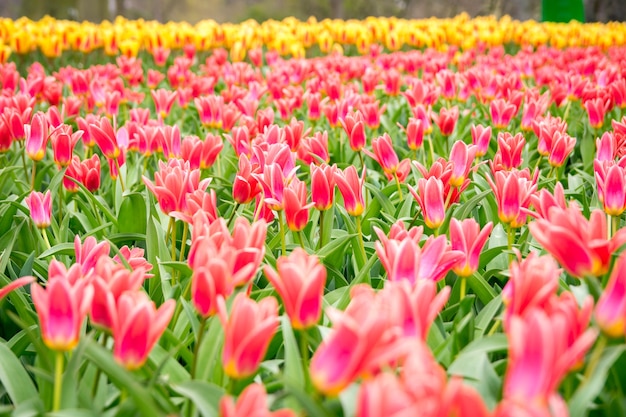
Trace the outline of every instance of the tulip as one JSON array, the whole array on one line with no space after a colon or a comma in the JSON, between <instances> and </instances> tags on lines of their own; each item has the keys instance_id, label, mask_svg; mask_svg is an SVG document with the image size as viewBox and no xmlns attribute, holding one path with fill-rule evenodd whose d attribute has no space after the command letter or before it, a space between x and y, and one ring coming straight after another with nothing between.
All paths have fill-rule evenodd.
<instances>
[{"instance_id":1,"label":"tulip","mask_svg":"<svg viewBox=\"0 0 626 417\"><path fill-rule=\"evenodd\" d=\"M538 218L529 224L530 231L534 238L554 257L564 269L575 277L600 276L608 271L612 254L626 241L626 229L620 229L611 239L607 239L607 225L606 216L600 209L592 210L589 221L585 218L577 204L572 202L568 208L564 209L557 207L550 208L547 218Z\"/></svg>"},{"instance_id":2,"label":"tulip","mask_svg":"<svg viewBox=\"0 0 626 417\"><path fill-rule=\"evenodd\" d=\"M602 293L596 305L594 314L596 321L603 332L612 337L623 337L626 331L626 255L622 254L619 258L612 271L607 285L605 289Z\"/></svg>"},{"instance_id":3,"label":"tulip","mask_svg":"<svg viewBox=\"0 0 626 417\"><path fill-rule=\"evenodd\" d=\"M313 203L307 204L307 191L306 184L302 181L296 178L294 178L288 186L284 189L283 200L283 206L285 213L285 218L288 228L294 232L298 232L304 229L309 219L309 208L313 206Z\"/></svg>"},{"instance_id":4,"label":"tulip","mask_svg":"<svg viewBox=\"0 0 626 417\"><path fill-rule=\"evenodd\" d=\"M302 248L297 248L288 256L281 256L277 262L277 272L267 265L264 269L265 274L280 296L285 307L285 311L290 319L294 329L304 329L314 326L320 320L322 309L322 300L326 279L326 270L315 255L308 255Z\"/></svg>"},{"instance_id":5,"label":"tulip","mask_svg":"<svg viewBox=\"0 0 626 417\"><path fill-rule=\"evenodd\" d=\"M99 121L89 124L89 130L90 136L100 148L105 157L114 161L120 155L121 151L119 143L120 143L120 139L124 134L125 128L121 133L118 129L117 133L108 118L101 118Z\"/></svg>"},{"instance_id":6,"label":"tulip","mask_svg":"<svg viewBox=\"0 0 626 417\"><path fill-rule=\"evenodd\" d=\"M76 259L76 264L80 266L83 275L88 275L96 266L101 257L108 257L110 250L110 246L107 241L97 242L96 238L92 236L87 237L82 245L80 237L76 234L74 241L74 247Z\"/></svg>"},{"instance_id":7,"label":"tulip","mask_svg":"<svg viewBox=\"0 0 626 417\"><path fill-rule=\"evenodd\" d=\"M533 251L523 260L518 252L518 260L510 263L510 277L502 292L502 297L505 310L503 323L506 331L513 316L524 317L529 312L536 308L546 310L552 298L556 295L561 271L552 257L548 256L538 256Z\"/></svg>"},{"instance_id":8,"label":"tulip","mask_svg":"<svg viewBox=\"0 0 626 417\"><path fill-rule=\"evenodd\" d=\"M230 279L231 273L228 269L230 267L224 259L216 258L212 258L207 264L194 269L191 280L191 300L194 306L201 316L206 318L217 313L220 300L224 300L232 294L234 287Z\"/></svg>"},{"instance_id":9,"label":"tulip","mask_svg":"<svg viewBox=\"0 0 626 417\"><path fill-rule=\"evenodd\" d=\"M520 167L523 161L521 157L526 142L523 136L520 132L514 136L507 132L500 132L497 139L498 145L498 149L494 157L493 165L500 169L509 170Z\"/></svg>"},{"instance_id":10,"label":"tulip","mask_svg":"<svg viewBox=\"0 0 626 417\"><path fill-rule=\"evenodd\" d=\"M610 100L606 100L605 98L599 97L597 98L588 100L584 102L584 106L588 113L589 123L593 128L597 129L601 128L604 123L604 118L611 105Z\"/></svg>"},{"instance_id":11,"label":"tulip","mask_svg":"<svg viewBox=\"0 0 626 417\"><path fill-rule=\"evenodd\" d=\"M570 155L574 148L576 144L576 139L571 137L567 133L561 134L560 132L556 132L552 140L552 146L548 158L549 164L553 167L559 167L563 165L566 158Z\"/></svg>"},{"instance_id":12,"label":"tulip","mask_svg":"<svg viewBox=\"0 0 626 417\"><path fill-rule=\"evenodd\" d=\"M5 286L0 289L0 301L12 291L16 289L24 286L37 280L31 276L26 276L14 280Z\"/></svg>"},{"instance_id":13,"label":"tulip","mask_svg":"<svg viewBox=\"0 0 626 417\"><path fill-rule=\"evenodd\" d=\"M544 188L530 197L531 203L537 214L531 213L534 217L543 218L547 218L549 211L551 207L556 207L564 210L567 206L567 203L565 199L564 189L561 183L557 181L553 193L549 193L548 189Z\"/></svg>"},{"instance_id":14,"label":"tulip","mask_svg":"<svg viewBox=\"0 0 626 417\"><path fill-rule=\"evenodd\" d=\"M452 270L461 277L468 277L478 270L480 254L490 234L493 227L492 222L488 222L481 230L479 224L472 218L465 219L460 221L453 217L450 221L450 240L452 249L460 251L464 254L464 259L460 260Z\"/></svg>"},{"instance_id":15,"label":"tulip","mask_svg":"<svg viewBox=\"0 0 626 417\"><path fill-rule=\"evenodd\" d=\"M284 409L273 411L268 411L267 396L263 384L254 383L247 386L238 398L236 403L234 403L232 397L226 396L222 397L219 404L219 417L225 417L296 417L295 411Z\"/></svg>"},{"instance_id":16,"label":"tulip","mask_svg":"<svg viewBox=\"0 0 626 417\"><path fill-rule=\"evenodd\" d=\"M358 110L354 113L348 114L346 117L340 120L341 124L349 139L350 146L353 151L358 152L366 145L365 126L362 114Z\"/></svg>"},{"instance_id":17,"label":"tulip","mask_svg":"<svg viewBox=\"0 0 626 417\"><path fill-rule=\"evenodd\" d=\"M238 169L237 173L233 182L233 187L232 191L233 199L239 204L246 204L250 202L261 192L261 188L257 179L252 170L252 167L248 158L245 154L241 154L239 158Z\"/></svg>"},{"instance_id":18,"label":"tulip","mask_svg":"<svg viewBox=\"0 0 626 417\"><path fill-rule=\"evenodd\" d=\"M444 107L440 108L440 112L438 115L434 113L431 115L434 121L440 129L441 133L444 137L450 136L454 130L457 121L459 116L459 108L455 106L449 109Z\"/></svg>"},{"instance_id":19,"label":"tulip","mask_svg":"<svg viewBox=\"0 0 626 417\"><path fill-rule=\"evenodd\" d=\"M424 124L421 120L414 118L409 118L407 125L405 131L407 138L407 143L410 150L416 150L422 147L424 138Z\"/></svg>"},{"instance_id":20,"label":"tulip","mask_svg":"<svg viewBox=\"0 0 626 417\"><path fill-rule=\"evenodd\" d=\"M449 160L453 162L452 169L452 174L448 181L451 187L458 187L462 186L466 179L473 164L477 148L472 145L466 145L463 141L459 140L454 143L451 150Z\"/></svg>"},{"instance_id":21,"label":"tulip","mask_svg":"<svg viewBox=\"0 0 626 417\"><path fill-rule=\"evenodd\" d=\"M525 209L527 209L530 203L530 197L536 191L537 185L536 183L538 171L535 173L535 177L531 180L528 171L498 171L494 173L495 181L488 177L487 180L491 187L495 195L498 208L498 216L501 222L515 228L520 227L525 224L527 216Z\"/></svg>"},{"instance_id":22,"label":"tulip","mask_svg":"<svg viewBox=\"0 0 626 417\"><path fill-rule=\"evenodd\" d=\"M114 341L114 358L128 370L134 370L140 368L146 361L150 352L168 325L173 315L176 302L171 299L166 301L157 309L154 303L143 291L129 291L122 294L118 301L116 315L113 324L112 330Z\"/></svg>"},{"instance_id":23,"label":"tulip","mask_svg":"<svg viewBox=\"0 0 626 417\"><path fill-rule=\"evenodd\" d=\"M148 262L144 256L145 250L141 248L136 247L130 248L126 245L119 249L118 254L113 257L113 261L123 265L128 264L131 270L143 269L146 273L152 270L153 265ZM148 278L152 277L154 275L146 274L145 277ZM124 262L121 262L123 258Z\"/></svg>"},{"instance_id":24,"label":"tulip","mask_svg":"<svg viewBox=\"0 0 626 417\"><path fill-rule=\"evenodd\" d=\"M157 90L151 90L151 94L155 105L155 110L160 120L165 119L170 112L173 104L177 97L177 91L172 91L165 89L159 89Z\"/></svg>"},{"instance_id":25,"label":"tulip","mask_svg":"<svg viewBox=\"0 0 626 417\"><path fill-rule=\"evenodd\" d=\"M31 218L34 224L37 228L44 229L50 226L51 220L51 212L52 206L50 191L48 190L45 194L33 191L29 196L24 199L30 211Z\"/></svg>"},{"instance_id":26,"label":"tulip","mask_svg":"<svg viewBox=\"0 0 626 417\"><path fill-rule=\"evenodd\" d=\"M444 188L441 180L434 177L426 178L420 178L417 183L418 191L409 186L409 190L420 206L425 223L430 229L435 230L439 228L445 219Z\"/></svg>"},{"instance_id":27,"label":"tulip","mask_svg":"<svg viewBox=\"0 0 626 417\"><path fill-rule=\"evenodd\" d=\"M603 163L594 159L594 168L597 186L598 198L603 205L603 209L608 215L618 217L626 210L626 177L625 179L626 170L623 166L612 161L607 161Z\"/></svg>"},{"instance_id":28,"label":"tulip","mask_svg":"<svg viewBox=\"0 0 626 417\"><path fill-rule=\"evenodd\" d=\"M327 163L330 161L330 157L328 147L328 134L327 130L322 132L316 132L310 137L306 137L301 140L300 145L297 152L298 158L306 164L314 164L318 165L322 163Z\"/></svg>"},{"instance_id":29,"label":"tulip","mask_svg":"<svg viewBox=\"0 0 626 417\"><path fill-rule=\"evenodd\" d=\"M71 128L64 131L56 131L53 133L51 141L54 154L54 162L60 167L66 167L71 164L74 146L83 135L83 131L79 130L72 134Z\"/></svg>"},{"instance_id":30,"label":"tulip","mask_svg":"<svg viewBox=\"0 0 626 417\"><path fill-rule=\"evenodd\" d=\"M278 314L278 304L274 297L265 297L258 303L248 297L243 293L239 293L234 300L229 318L224 310L220 311L219 316L224 328L224 343L222 360L225 373L232 378L240 379L249 377L255 373L264 357L270 342L276 331L279 323Z\"/></svg>"},{"instance_id":31,"label":"tulip","mask_svg":"<svg viewBox=\"0 0 626 417\"><path fill-rule=\"evenodd\" d=\"M26 139L25 146L27 155L34 161L40 161L44 158L49 137L49 128L47 119L43 112L37 112L33 117L30 125L24 125L24 131Z\"/></svg>"},{"instance_id":32,"label":"tulip","mask_svg":"<svg viewBox=\"0 0 626 417\"><path fill-rule=\"evenodd\" d=\"M617 142L614 135L610 132L604 132L602 136L596 139L596 146L597 150L596 159L601 162L608 161L614 161L616 156L617 146Z\"/></svg>"},{"instance_id":33,"label":"tulip","mask_svg":"<svg viewBox=\"0 0 626 417\"><path fill-rule=\"evenodd\" d=\"M485 127L481 125L473 125L472 123L471 129L472 143L476 148L476 152L475 156L480 157L484 156L488 152L490 141L491 143L492 130L491 126Z\"/></svg>"},{"instance_id":34,"label":"tulip","mask_svg":"<svg viewBox=\"0 0 626 417\"><path fill-rule=\"evenodd\" d=\"M334 176L337 169L335 165L331 166L325 164L320 166L312 164L310 166L311 178L311 198L313 202L313 206L320 211L324 211L330 209L332 206L334 201L335 185L335 178Z\"/></svg>"},{"instance_id":35,"label":"tulip","mask_svg":"<svg viewBox=\"0 0 626 417\"><path fill-rule=\"evenodd\" d=\"M503 129L507 127L517 112L517 108L515 104L509 102L503 99L496 99L491 102L490 106L490 110L491 118L495 128L499 129Z\"/></svg>"},{"instance_id":36,"label":"tulip","mask_svg":"<svg viewBox=\"0 0 626 417\"><path fill-rule=\"evenodd\" d=\"M32 297L39 319L42 336L45 344L51 349L58 351L70 351L77 345L83 321L89 310L93 295L93 290L86 280L81 278L80 265L73 265L68 272L62 264L52 260L50 267L48 282L45 289L36 283L31 286Z\"/></svg>"},{"instance_id":37,"label":"tulip","mask_svg":"<svg viewBox=\"0 0 626 417\"><path fill-rule=\"evenodd\" d=\"M352 216L356 217L361 215L365 208L365 203L363 195L363 188L365 181L366 168L364 167L361 177L359 178L356 169L352 164L343 171L339 170L334 174L335 181L343 197L345 209Z\"/></svg>"},{"instance_id":38,"label":"tulip","mask_svg":"<svg viewBox=\"0 0 626 417\"><path fill-rule=\"evenodd\" d=\"M332 331L322 342L313 355L310 365L311 380L316 389L329 396L336 396L359 377L375 374L382 368L398 361L407 355L414 345L407 339L400 337L400 324L395 322L388 305L390 301L388 297L377 295L371 287L359 284L351 289L351 301L344 312L329 308L325 310L333 324ZM344 365L337 366L338 362Z\"/></svg>"}]
</instances>

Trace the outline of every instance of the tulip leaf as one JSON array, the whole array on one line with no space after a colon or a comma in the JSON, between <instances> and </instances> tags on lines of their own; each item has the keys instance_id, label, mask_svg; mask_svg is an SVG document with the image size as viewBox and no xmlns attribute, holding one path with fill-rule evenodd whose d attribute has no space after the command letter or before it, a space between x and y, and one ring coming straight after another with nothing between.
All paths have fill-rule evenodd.
<instances>
[{"instance_id":1,"label":"tulip leaf","mask_svg":"<svg viewBox=\"0 0 626 417\"><path fill-rule=\"evenodd\" d=\"M213 417L218 415L219 404L220 400L225 394L224 390L220 387L214 384L203 381L193 380L171 385L172 390L185 397L191 400L191 401L203 417Z\"/></svg>"},{"instance_id":2,"label":"tulip leaf","mask_svg":"<svg viewBox=\"0 0 626 417\"><path fill-rule=\"evenodd\" d=\"M593 405L594 400L603 389L605 385L608 374L613 365L626 350L626 346L620 345L607 347L603 352L601 357L593 373L590 378L583 381L573 395L568 404L571 417L583 417L587 415L589 410Z\"/></svg>"},{"instance_id":3,"label":"tulip leaf","mask_svg":"<svg viewBox=\"0 0 626 417\"><path fill-rule=\"evenodd\" d=\"M222 349L224 335L220 321L216 316L209 319L208 330L204 336L198 350L197 367L198 372L196 378L205 381L210 379L214 380L216 373L221 375L222 369L220 354Z\"/></svg>"},{"instance_id":4,"label":"tulip leaf","mask_svg":"<svg viewBox=\"0 0 626 417\"><path fill-rule=\"evenodd\" d=\"M333 255L338 251L342 253L345 251L345 246L349 240L357 236L356 233L351 234L343 234L339 236L335 237L326 245L320 249L317 253L318 258L322 260Z\"/></svg>"},{"instance_id":5,"label":"tulip leaf","mask_svg":"<svg viewBox=\"0 0 626 417\"><path fill-rule=\"evenodd\" d=\"M38 393L33 382L20 361L9 348L5 343L0 343L0 381L14 405L18 405L33 398L38 398Z\"/></svg>"},{"instance_id":6,"label":"tulip leaf","mask_svg":"<svg viewBox=\"0 0 626 417\"><path fill-rule=\"evenodd\" d=\"M304 388L305 377L302 366L302 360L297 342L292 328L289 319L286 315L281 315L281 325L285 355L285 378L287 383L300 389Z\"/></svg>"},{"instance_id":7,"label":"tulip leaf","mask_svg":"<svg viewBox=\"0 0 626 417\"><path fill-rule=\"evenodd\" d=\"M67 255L71 256L75 255L75 251L74 242L68 242L66 243L61 243L56 245L45 251L40 255L39 254L39 259L44 259L52 256L59 255Z\"/></svg>"},{"instance_id":8,"label":"tulip leaf","mask_svg":"<svg viewBox=\"0 0 626 417\"><path fill-rule=\"evenodd\" d=\"M134 192L125 194L123 196L118 216L118 230L125 233L144 233L147 226L146 207L146 203L142 194Z\"/></svg>"},{"instance_id":9,"label":"tulip leaf","mask_svg":"<svg viewBox=\"0 0 626 417\"><path fill-rule=\"evenodd\" d=\"M472 275L473 276L467 278L467 284L477 296L483 304L487 304L491 302L497 295L497 294L492 285L487 282L482 275L477 272Z\"/></svg>"},{"instance_id":10,"label":"tulip leaf","mask_svg":"<svg viewBox=\"0 0 626 417\"><path fill-rule=\"evenodd\" d=\"M120 390L124 390L134 402L141 414L152 416L159 416L164 414L158 407L154 401L149 391L136 381L133 375L120 366L113 358L110 352L91 339L87 339L82 343L85 343L85 356L90 361L109 377L109 378Z\"/></svg>"}]
</instances>

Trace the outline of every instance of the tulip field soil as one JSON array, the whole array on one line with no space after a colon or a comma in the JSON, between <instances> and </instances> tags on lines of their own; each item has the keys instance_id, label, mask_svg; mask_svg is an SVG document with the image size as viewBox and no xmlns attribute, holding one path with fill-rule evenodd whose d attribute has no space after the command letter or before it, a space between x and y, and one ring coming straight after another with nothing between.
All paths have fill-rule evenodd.
<instances>
[{"instance_id":1,"label":"tulip field soil","mask_svg":"<svg viewBox=\"0 0 626 417\"><path fill-rule=\"evenodd\" d=\"M626 416L626 224L626 24L552 24L460 15L452 19L286 20L239 24L151 22L122 19L96 24L53 20L0 20L0 415L103 416L125 415L244 416Z\"/></svg>"}]
</instances>

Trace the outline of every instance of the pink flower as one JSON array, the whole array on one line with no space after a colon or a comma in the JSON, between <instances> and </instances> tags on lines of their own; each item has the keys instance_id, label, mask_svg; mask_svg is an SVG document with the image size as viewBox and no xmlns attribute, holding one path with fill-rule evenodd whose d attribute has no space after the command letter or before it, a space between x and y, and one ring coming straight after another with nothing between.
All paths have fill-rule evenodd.
<instances>
[{"instance_id":1,"label":"pink flower","mask_svg":"<svg viewBox=\"0 0 626 417\"><path fill-rule=\"evenodd\" d=\"M219 316L224 328L224 343L222 360L224 371L229 377L239 379L249 377L255 373L264 357L269 346L271 340L278 327L278 304L274 297L265 297L258 303L251 299L244 293L239 293L234 300L230 317L226 317L226 312L222 310Z\"/></svg>"},{"instance_id":2,"label":"pink flower","mask_svg":"<svg viewBox=\"0 0 626 417\"><path fill-rule=\"evenodd\" d=\"M44 229L50 226L52 205L50 191L48 190L45 194L33 191L29 196L24 199L30 211L31 218L37 228Z\"/></svg>"},{"instance_id":3,"label":"pink flower","mask_svg":"<svg viewBox=\"0 0 626 417\"><path fill-rule=\"evenodd\" d=\"M51 141L54 154L54 162L60 167L67 167L72 161L73 150L75 145L82 136L84 131L79 130L75 133L71 133L71 128L60 130L56 130L52 135Z\"/></svg>"},{"instance_id":4,"label":"pink flower","mask_svg":"<svg viewBox=\"0 0 626 417\"><path fill-rule=\"evenodd\" d=\"M609 268L611 256L626 240L626 229L620 229L611 239L607 239L607 230L606 215L599 209L592 211L589 221L584 216L576 203L571 203L568 208L553 207L549 210L547 218L538 218L529 224L530 231L534 238L571 274L576 277L582 278L586 276L600 276L606 273Z\"/></svg>"},{"instance_id":5,"label":"pink flower","mask_svg":"<svg viewBox=\"0 0 626 417\"><path fill-rule=\"evenodd\" d=\"M254 383L247 386L245 390L240 395L235 404L232 397L226 396L222 397L219 404L219 417L296 417L296 414L292 410L284 409L273 411L268 410L267 396L265 391L265 387L262 384Z\"/></svg>"},{"instance_id":6,"label":"pink flower","mask_svg":"<svg viewBox=\"0 0 626 417\"><path fill-rule=\"evenodd\" d=\"M24 124L24 131L26 139L25 144L26 152L30 159L34 161L40 161L44 158L49 137L49 123L44 113L38 111L33 117L30 124Z\"/></svg>"},{"instance_id":7,"label":"pink flower","mask_svg":"<svg viewBox=\"0 0 626 417\"><path fill-rule=\"evenodd\" d=\"M557 290L561 271L556 264L553 258L549 256L537 256L534 252L530 252L526 259L521 260L521 256L518 252L518 260L511 263L509 280L502 291L502 299L505 306L504 328L508 329L512 316L524 317L530 311L536 308L545 310L550 303Z\"/></svg>"},{"instance_id":8,"label":"pink flower","mask_svg":"<svg viewBox=\"0 0 626 417\"><path fill-rule=\"evenodd\" d=\"M228 263L223 259L216 257L209 260L207 264L194 268L192 276L191 287L191 300L194 306L201 316L206 317L212 316L218 312L219 304L231 295L234 289L233 284L230 279L231 274Z\"/></svg>"},{"instance_id":9,"label":"pink flower","mask_svg":"<svg viewBox=\"0 0 626 417\"><path fill-rule=\"evenodd\" d=\"M165 119L170 112L173 104L177 97L177 91L172 91L165 89L160 89L156 90L151 90L151 94L154 101L155 106L155 110L160 120Z\"/></svg>"},{"instance_id":10,"label":"pink flower","mask_svg":"<svg viewBox=\"0 0 626 417\"><path fill-rule=\"evenodd\" d=\"M239 155L238 170L233 183L232 194L235 201L240 204L246 204L250 202L262 191L259 182L253 172L252 167L248 158L245 154Z\"/></svg>"},{"instance_id":11,"label":"pink flower","mask_svg":"<svg viewBox=\"0 0 626 417\"><path fill-rule=\"evenodd\" d=\"M48 282L45 289L35 282L31 287L32 297L39 319L42 336L45 344L51 349L61 351L70 351L77 345L82 324L90 307L93 295L93 289L82 276L79 265L73 265L68 272L63 264L54 260L50 263Z\"/></svg>"},{"instance_id":12,"label":"pink flower","mask_svg":"<svg viewBox=\"0 0 626 417\"><path fill-rule=\"evenodd\" d=\"M340 120L341 124L349 139L350 146L353 151L358 152L363 149L366 143L365 128L365 124L361 112L357 111L354 113L350 113L344 118Z\"/></svg>"},{"instance_id":13,"label":"pink flower","mask_svg":"<svg viewBox=\"0 0 626 417\"><path fill-rule=\"evenodd\" d=\"M285 214L285 220L290 231L298 232L304 229L309 219L309 210L313 205L313 203L307 203L307 190L306 183L296 178L294 178L284 190L283 193L283 206Z\"/></svg>"},{"instance_id":14,"label":"pink flower","mask_svg":"<svg viewBox=\"0 0 626 417\"><path fill-rule=\"evenodd\" d=\"M377 138L372 141L373 154L367 150L363 150L366 154L376 160L381 166L386 176L390 180L397 176L399 181L404 181L410 170L410 163L408 159L406 159L400 162L396 153L390 136L386 132L384 135Z\"/></svg>"},{"instance_id":15,"label":"pink flower","mask_svg":"<svg viewBox=\"0 0 626 417\"><path fill-rule=\"evenodd\" d=\"M343 171L339 170L334 173L335 181L343 197L345 207L348 214L355 217L361 215L365 208L365 203L363 194L363 190L365 179L366 169L364 168L360 179L356 169L352 164Z\"/></svg>"},{"instance_id":16,"label":"pink flower","mask_svg":"<svg viewBox=\"0 0 626 417\"><path fill-rule=\"evenodd\" d=\"M574 148L576 144L576 139L571 137L566 133L561 134L560 132L556 132L552 139L552 146L548 157L548 161L551 166L556 167L561 167L564 163L566 158L570 155Z\"/></svg>"},{"instance_id":17,"label":"pink flower","mask_svg":"<svg viewBox=\"0 0 626 417\"><path fill-rule=\"evenodd\" d=\"M0 289L0 301L12 291L35 281L36 279L31 276L26 276L14 280L5 286Z\"/></svg>"},{"instance_id":18,"label":"pink flower","mask_svg":"<svg viewBox=\"0 0 626 417\"><path fill-rule=\"evenodd\" d=\"M76 264L80 266L82 274L86 276L90 273L93 268L95 268L100 258L109 256L110 246L107 241L97 242L96 238L92 236L88 236L82 245L80 237L76 234L74 241L74 245L76 260Z\"/></svg>"},{"instance_id":19,"label":"pink flower","mask_svg":"<svg viewBox=\"0 0 626 417\"><path fill-rule=\"evenodd\" d=\"M538 173L531 179L528 170L522 171L512 170L514 171L498 171L494 173L495 181L488 177L487 180L495 194L496 200L498 207L498 216L501 222L509 225L512 227L520 227L526 223L527 215L526 209L529 207L531 195L536 191L537 187L536 181Z\"/></svg>"},{"instance_id":20,"label":"pink flower","mask_svg":"<svg viewBox=\"0 0 626 417\"><path fill-rule=\"evenodd\" d=\"M157 309L154 303L143 291L128 291L121 295L117 304L117 314L114 320L112 330L114 341L114 358L127 369L132 370L140 368L146 361L150 352L168 325L174 312L176 302L171 299L166 301Z\"/></svg>"},{"instance_id":21,"label":"pink flower","mask_svg":"<svg viewBox=\"0 0 626 417\"><path fill-rule=\"evenodd\" d=\"M626 169L623 165L626 159L622 159L619 163L615 163L613 160L602 162L596 159L594 162L594 168L598 194L598 198L603 205L604 212L612 216L620 216L626 209Z\"/></svg>"},{"instance_id":22,"label":"pink flower","mask_svg":"<svg viewBox=\"0 0 626 417\"><path fill-rule=\"evenodd\" d=\"M607 99L599 97L597 98L591 99L584 102L584 106L587 111L591 127L597 129L601 128L604 123L604 119L605 115L611 107L610 99Z\"/></svg>"},{"instance_id":23,"label":"pink flower","mask_svg":"<svg viewBox=\"0 0 626 417\"><path fill-rule=\"evenodd\" d=\"M311 178L311 200L313 201L313 205L317 210L324 211L330 209L332 206L334 201L335 185L335 178L334 176L337 169L335 165L331 166L325 164L318 166L311 164L310 166Z\"/></svg>"},{"instance_id":24,"label":"pink flower","mask_svg":"<svg viewBox=\"0 0 626 417\"><path fill-rule=\"evenodd\" d=\"M464 259L458 262L453 269L456 274L462 277L466 277L470 276L477 271L479 264L480 254L491 232L493 226L492 222L488 222L481 230L479 224L472 218L465 219L461 221L451 217L449 229L451 246L453 250L461 251L464 255Z\"/></svg>"},{"instance_id":25,"label":"pink flower","mask_svg":"<svg viewBox=\"0 0 626 417\"><path fill-rule=\"evenodd\" d=\"M492 134L492 130L491 126L485 127L481 125L472 125L471 128L472 143L476 148L476 157L482 157L487 153L491 139Z\"/></svg>"},{"instance_id":26,"label":"pink flower","mask_svg":"<svg viewBox=\"0 0 626 417\"><path fill-rule=\"evenodd\" d=\"M493 160L493 166L499 169L510 170L521 167L522 160L522 153L526 143L523 135L519 133L514 136L507 132L500 132L497 139L498 145L498 149Z\"/></svg>"},{"instance_id":27,"label":"pink flower","mask_svg":"<svg viewBox=\"0 0 626 417\"><path fill-rule=\"evenodd\" d=\"M409 190L420 206L425 224L432 230L439 228L445 219L444 187L441 180L434 177L426 178L419 178L417 185L418 191L409 186Z\"/></svg>"},{"instance_id":28,"label":"pink flower","mask_svg":"<svg viewBox=\"0 0 626 417\"><path fill-rule=\"evenodd\" d=\"M450 156L449 160L453 163L452 168L452 173L448 181L451 187L461 187L464 183L468 176L474 161L477 149L474 145L466 145L463 141L459 140L454 143L450 152Z\"/></svg>"},{"instance_id":29,"label":"pink flower","mask_svg":"<svg viewBox=\"0 0 626 417\"><path fill-rule=\"evenodd\" d=\"M414 118L409 118L406 128L402 127L406 134L408 147L412 150L416 150L422 147L424 138L425 128L424 124L421 120Z\"/></svg>"},{"instance_id":30,"label":"pink flower","mask_svg":"<svg viewBox=\"0 0 626 417\"><path fill-rule=\"evenodd\" d=\"M443 106L440 110L439 114L433 113L432 117L434 121L440 129L442 135L446 137L452 134L459 116L459 108L455 106L449 109L444 107Z\"/></svg>"},{"instance_id":31,"label":"pink flower","mask_svg":"<svg viewBox=\"0 0 626 417\"><path fill-rule=\"evenodd\" d=\"M120 143L123 142L123 137L125 134L126 129L122 128L116 132L109 119L104 117L94 123L89 124L89 130L90 136L100 148L105 157L111 160L117 159L121 152Z\"/></svg>"},{"instance_id":32,"label":"pink flower","mask_svg":"<svg viewBox=\"0 0 626 417\"><path fill-rule=\"evenodd\" d=\"M611 337L620 337L624 335L626 331L626 254L622 254L614 266L606 288L602 293L596 305L594 314L597 323L602 330Z\"/></svg>"},{"instance_id":33,"label":"pink flower","mask_svg":"<svg viewBox=\"0 0 626 417\"><path fill-rule=\"evenodd\" d=\"M297 248L288 256L281 256L277 262L277 272L267 265L264 269L265 274L280 296L285 307L285 311L291 320L294 329L305 329L315 325L321 317L322 305L322 298L326 281L326 270L315 255L308 255L302 248Z\"/></svg>"},{"instance_id":34,"label":"pink flower","mask_svg":"<svg viewBox=\"0 0 626 417\"><path fill-rule=\"evenodd\" d=\"M517 112L518 109L516 105L505 100L506 99L499 98L492 101L490 105L490 112L492 121L495 128L499 129L503 129L507 127Z\"/></svg>"}]
</instances>

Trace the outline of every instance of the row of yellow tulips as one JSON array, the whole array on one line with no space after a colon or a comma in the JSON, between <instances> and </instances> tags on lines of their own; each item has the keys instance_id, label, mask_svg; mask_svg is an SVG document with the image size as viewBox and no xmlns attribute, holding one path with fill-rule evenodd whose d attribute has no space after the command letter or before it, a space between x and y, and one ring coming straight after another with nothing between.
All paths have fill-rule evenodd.
<instances>
[{"instance_id":1,"label":"row of yellow tulips","mask_svg":"<svg viewBox=\"0 0 626 417\"><path fill-rule=\"evenodd\" d=\"M260 23L250 20L238 24L228 23L221 24L211 20L204 20L194 25L183 22L160 23L155 21L129 20L119 17L113 22L106 21L99 23L67 21L46 17L38 21L21 18L17 20L0 19L0 62L6 60L11 53L26 54L38 48L47 57L56 57L69 50L87 52L102 48L106 54L113 56L120 54L134 56L141 50L153 51L157 47L176 49L192 44L198 51L222 47L244 51L263 46L285 55L303 56L309 48L316 46L324 53L352 44L362 53L366 53L374 43L396 51L404 47L425 47L446 48L452 45L465 49L481 45L490 46L508 44L540 46L547 45L560 47L575 46L598 46L604 49L614 45L626 44L626 23L584 24L576 22L564 24L512 20L508 15L499 19L492 16L473 18L463 14L451 19L405 20L396 18L373 17L362 20L317 20L313 17L303 22L293 18L277 21L270 20Z\"/></svg>"}]
</instances>

